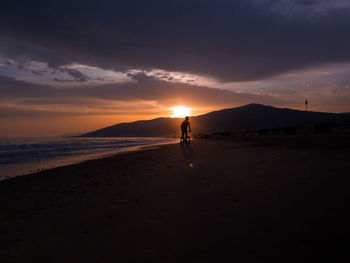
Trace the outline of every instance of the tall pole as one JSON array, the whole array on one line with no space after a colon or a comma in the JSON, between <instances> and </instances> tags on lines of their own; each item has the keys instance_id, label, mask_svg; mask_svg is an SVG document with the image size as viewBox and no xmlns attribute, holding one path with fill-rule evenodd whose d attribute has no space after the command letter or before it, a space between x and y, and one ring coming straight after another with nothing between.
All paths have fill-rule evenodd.
<instances>
[{"instance_id":1,"label":"tall pole","mask_svg":"<svg viewBox=\"0 0 350 263\"><path fill-rule=\"evenodd\" d=\"M306 113L308 110L308 101L306 99L305 101Z\"/></svg>"}]
</instances>

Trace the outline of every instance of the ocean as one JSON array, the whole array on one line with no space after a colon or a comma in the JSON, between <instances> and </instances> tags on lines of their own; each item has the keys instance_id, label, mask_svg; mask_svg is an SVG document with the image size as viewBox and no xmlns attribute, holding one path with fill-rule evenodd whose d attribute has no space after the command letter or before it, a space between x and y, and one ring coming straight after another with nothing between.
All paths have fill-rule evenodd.
<instances>
[{"instance_id":1,"label":"ocean","mask_svg":"<svg viewBox=\"0 0 350 263\"><path fill-rule=\"evenodd\" d=\"M42 170L81 162L86 160L100 158L116 154L125 152L142 150L164 144L178 143L178 139L168 138L137 138L0 138L0 180L1 180Z\"/></svg>"}]
</instances>

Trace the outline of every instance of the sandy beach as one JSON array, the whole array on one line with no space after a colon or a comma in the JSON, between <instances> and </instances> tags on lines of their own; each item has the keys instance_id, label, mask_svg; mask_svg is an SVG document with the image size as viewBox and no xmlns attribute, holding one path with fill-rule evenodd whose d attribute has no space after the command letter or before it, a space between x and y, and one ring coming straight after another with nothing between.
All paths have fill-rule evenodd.
<instances>
[{"instance_id":1,"label":"sandy beach","mask_svg":"<svg viewBox=\"0 0 350 263\"><path fill-rule=\"evenodd\" d=\"M283 262L313 262L322 258L337 262L348 249L349 233L349 219L347 215L350 198L350 153L348 147L332 147L307 144L273 145L248 141L199 139L194 141L191 148L182 148L178 145L163 146L158 149L113 156L108 158L87 161L80 164L57 168L0 182L0 262L209 262L269 262L274 259Z\"/></svg>"}]
</instances>

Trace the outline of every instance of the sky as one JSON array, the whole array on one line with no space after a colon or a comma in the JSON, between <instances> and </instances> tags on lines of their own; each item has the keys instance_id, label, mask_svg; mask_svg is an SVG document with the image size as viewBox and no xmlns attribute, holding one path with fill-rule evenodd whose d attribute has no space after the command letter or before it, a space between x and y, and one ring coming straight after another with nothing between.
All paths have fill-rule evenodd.
<instances>
[{"instance_id":1,"label":"sky","mask_svg":"<svg viewBox=\"0 0 350 263\"><path fill-rule=\"evenodd\" d=\"M309 110L329 112L350 112L350 1L346 0L180 0L173 1L155 0L113 0L86 1L58 0L14 1L2 0L0 11L0 137L11 137L75 135L118 123L171 116L172 108L180 105L192 108L191 115L197 115L224 108L231 108L251 103L255 103L303 110L305 99L309 101Z\"/></svg>"}]
</instances>

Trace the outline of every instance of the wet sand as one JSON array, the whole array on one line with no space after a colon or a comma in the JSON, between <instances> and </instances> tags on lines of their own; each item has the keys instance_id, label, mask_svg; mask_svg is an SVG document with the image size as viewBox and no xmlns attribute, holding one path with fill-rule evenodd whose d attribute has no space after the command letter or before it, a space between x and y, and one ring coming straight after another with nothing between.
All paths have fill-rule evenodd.
<instances>
[{"instance_id":1,"label":"wet sand","mask_svg":"<svg viewBox=\"0 0 350 263\"><path fill-rule=\"evenodd\" d=\"M278 146L246 141L208 140L195 140L191 148L182 148L178 145L163 146L159 149L116 156L53 169L0 182L0 262L229 262L269 262L276 259L282 262L313 262L323 258L336 263L340 259L345 260L350 234L348 213L350 202L350 150L346 147L299 146L294 145Z\"/></svg>"}]
</instances>

